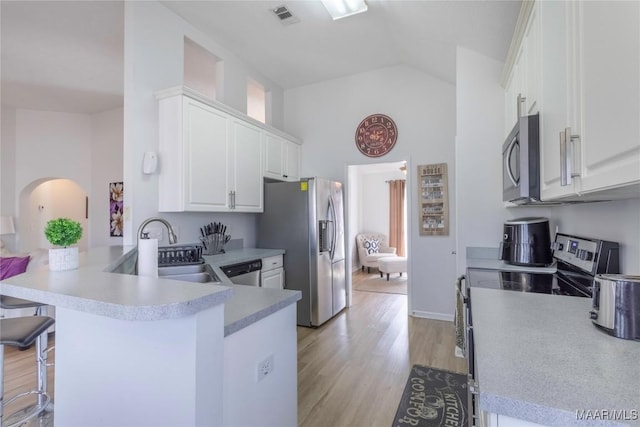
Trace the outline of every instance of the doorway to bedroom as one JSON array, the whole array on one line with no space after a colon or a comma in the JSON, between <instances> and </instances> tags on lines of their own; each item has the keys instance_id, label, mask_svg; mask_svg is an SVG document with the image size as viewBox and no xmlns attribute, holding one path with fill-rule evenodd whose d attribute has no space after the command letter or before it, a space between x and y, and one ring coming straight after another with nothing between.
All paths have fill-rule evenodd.
<instances>
[{"instance_id":1,"label":"doorway to bedroom","mask_svg":"<svg viewBox=\"0 0 640 427\"><path fill-rule=\"evenodd\" d=\"M351 301L357 305L358 293L374 292L407 298L410 278L407 271L409 256L408 249L407 212L407 161L348 166L347 222L348 226L348 247L351 257Z\"/></svg>"}]
</instances>

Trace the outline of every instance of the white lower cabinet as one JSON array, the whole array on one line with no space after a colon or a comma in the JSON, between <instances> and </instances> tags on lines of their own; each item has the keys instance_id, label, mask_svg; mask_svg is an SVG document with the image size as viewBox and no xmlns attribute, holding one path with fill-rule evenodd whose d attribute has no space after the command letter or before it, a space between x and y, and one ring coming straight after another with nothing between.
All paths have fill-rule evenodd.
<instances>
[{"instance_id":1,"label":"white lower cabinet","mask_svg":"<svg viewBox=\"0 0 640 427\"><path fill-rule=\"evenodd\" d=\"M283 267L283 255L277 255L275 256L269 257L262 259L261 283L261 287L279 289L284 289L285 281L285 273Z\"/></svg>"},{"instance_id":2,"label":"white lower cabinet","mask_svg":"<svg viewBox=\"0 0 640 427\"><path fill-rule=\"evenodd\" d=\"M503 415L482 411L480 419L481 419L481 426L484 427L545 427L539 424Z\"/></svg>"},{"instance_id":3,"label":"white lower cabinet","mask_svg":"<svg viewBox=\"0 0 640 427\"><path fill-rule=\"evenodd\" d=\"M278 268L270 271L262 272L261 281L261 286L265 288L284 289L284 268Z\"/></svg>"}]
</instances>

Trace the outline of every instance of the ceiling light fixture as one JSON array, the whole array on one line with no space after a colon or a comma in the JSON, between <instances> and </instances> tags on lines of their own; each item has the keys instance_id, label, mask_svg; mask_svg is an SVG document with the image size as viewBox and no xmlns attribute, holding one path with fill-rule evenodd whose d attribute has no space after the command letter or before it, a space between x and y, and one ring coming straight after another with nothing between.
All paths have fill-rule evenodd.
<instances>
[{"instance_id":1,"label":"ceiling light fixture","mask_svg":"<svg viewBox=\"0 0 640 427\"><path fill-rule=\"evenodd\" d=\"M367 11L368 7L365 0L321 0L322 3L334 20L339 19Z\"/></svg>"}]
</instances>

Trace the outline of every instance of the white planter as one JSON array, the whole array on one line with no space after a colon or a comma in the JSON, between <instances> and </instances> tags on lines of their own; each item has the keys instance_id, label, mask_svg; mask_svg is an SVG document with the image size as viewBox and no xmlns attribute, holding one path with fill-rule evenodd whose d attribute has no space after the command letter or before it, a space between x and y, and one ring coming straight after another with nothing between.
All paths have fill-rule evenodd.
<instances>
[{"instance_id":1,"label":"white planter","mask_svg":"<svg viewBox=\"0 0 640 427\"><path fill-rule=\"evenodd\" d=\"M69 247L65 248L49 249L49 267L50 271L61 271L77 269L79 264L79 252L78 247Z\"/></svg>"}]
</instances>

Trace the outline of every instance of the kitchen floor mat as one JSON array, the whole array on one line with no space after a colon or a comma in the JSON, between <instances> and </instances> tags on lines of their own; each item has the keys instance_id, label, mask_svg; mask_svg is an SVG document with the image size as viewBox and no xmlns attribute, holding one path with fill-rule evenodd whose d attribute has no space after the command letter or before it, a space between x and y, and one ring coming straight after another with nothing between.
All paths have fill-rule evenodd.
<instances>
[{"instance_id":1,"label":"kitchen floor mat","mask_svg":"<svg viewBox=\"0 0 640 427\"><path fill-rule=\"evenodd\" d=\"M468 400L467 375L419 365L413 365L393 422L393 427L403 427L410 426L415 427L468 426Z\"/></svg>"}]
</instances>

